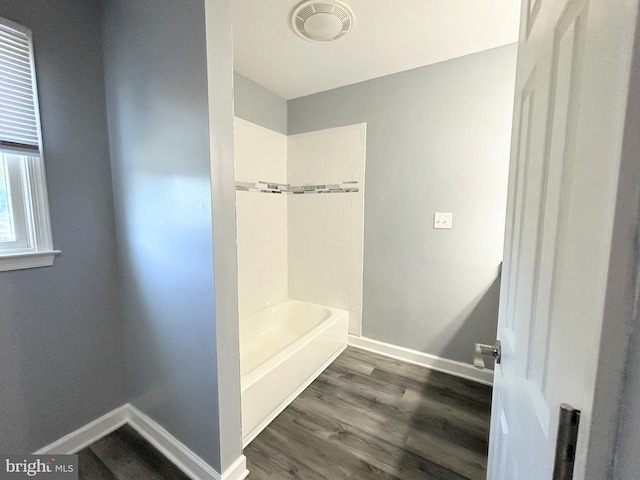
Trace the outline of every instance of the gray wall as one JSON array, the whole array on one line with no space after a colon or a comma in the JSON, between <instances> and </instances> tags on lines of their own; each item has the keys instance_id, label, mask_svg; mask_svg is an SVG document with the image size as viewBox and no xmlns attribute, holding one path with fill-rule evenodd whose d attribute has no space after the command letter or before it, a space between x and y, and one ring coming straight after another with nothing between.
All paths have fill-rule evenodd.
<instances>
[{"instance_id":1,"label":"gray wall","mask_svg":"<svg viewBox=\"0 0 640 480\"><path fill-rule=\"evenodd\" d=\"M221 454L219 414L218 375L214 278L209 106L204 0L177 2L173 0L113 0L104 2L104 41L106 84L116 217L120 254L128 388L132 404L155 420L218 471L225 465ZM231 46L220 50L222 56L218 74L227 79L228 90L216 97L229 125L222 147L231 143ZM230 21L225 15L206 28L218 28L229 43ZM216 8L228 11L228 1L216 1ZM218 139L210 139L214 147Z\"/></svg>"},{"instance_id":2,"label":"gray wall","mask_svg":"<svg viewBox=\"0 0 640 480\"><path fill-rule=\"evenodd\" d=\"M234 71L234 102L235 116L283 134L287 134L287 101L258 84Z\"/></svg>"},{"instance_id":3,"label":"gray wall","mask_svg":"<svg viewBox=\"0 0 640 480\"><path fill-rule=\"evenodd\" d=\"M516 55L516 45L509 45L454 60L288 101L288 133L292 134L362 122L367 122L367 151L365 187L364 283L363 298L363 336L455 360L471 363L474 342L491 342L495 339L499 291L499 271L502 255ZM453 211L453 230L433 230L434 211Z\"/></svg>"},{"instance_id":4,"label":"gray wall","mask_svg":"<svg viewBox=\"0 0 640 480\"><path fill-rule=\"evenodd\" d=\"M52 267L0 273L0 451L19 453L35 451L126 402L118 273L101 47L100 11L98 1L57 0L0 0L0 15L32 29L33 35L54 246L62 251Z\"/></svg>"}]
</instances>

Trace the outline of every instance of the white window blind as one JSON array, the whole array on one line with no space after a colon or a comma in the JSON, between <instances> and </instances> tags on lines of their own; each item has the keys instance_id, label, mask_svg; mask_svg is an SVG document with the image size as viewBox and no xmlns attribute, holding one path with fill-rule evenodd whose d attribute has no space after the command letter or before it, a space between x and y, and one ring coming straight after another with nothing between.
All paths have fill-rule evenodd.
<instances>
[{"instance_id":1,"label":"white window blind","mask_svg":"<svg viewBox=\"0 0 640 480\"><path fill-rule=\"evenodd\" d=\"M38 121L36 108L35 82L31 36L29 31L19 26L5 20L0 25L0 151L11 152L24 152L39 153L39 146Z\"/></svg>"}]
</instances>

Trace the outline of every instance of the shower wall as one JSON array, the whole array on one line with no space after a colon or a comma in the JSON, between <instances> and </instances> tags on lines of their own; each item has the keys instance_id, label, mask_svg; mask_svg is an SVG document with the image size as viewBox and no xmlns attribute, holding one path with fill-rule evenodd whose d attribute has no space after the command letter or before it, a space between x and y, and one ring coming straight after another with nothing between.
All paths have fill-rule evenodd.
<instances>
[{"instance_id":1,"label":"shower wall","mask_svg":"<svg viewBox=\"0 0 640 480\"><path fill-rule=\"evenodd\" d=\"M274 184L283 185L287 183L287 136L236 117L234 122L235 132L234 138L236 170L236 199L238 266L238 289L239 317L243 318L259 310L288 296L287 219L287 196L282 193L267 193L261 192Z\"/></svg>"},{"instance_id":2,"label":"shower wall","mask_svg":"<svg viewBox=\"0 0 640 480\"><path fill-rule=\"evenodd\" d=\"M307 133L290 137L236 117L235 126L239 317L243 318L286 297L348 310L350 314L350 332L359 335L362 316L363 200L366 133L365 124L354 125Z\"/></svg>"},{"instance_id":3,"label":"shower wall","mask_svg":"<svg viewBox=\"0 0 640 480\"><path fill-rule=\"evenodd\" d=\"M288 197L289 296L296 299L349 310L349 333L360 336L362 316L364 172L365 164L366 127L365 123L289 136L288 149L288 183L293 186L305 185L306 193L296 192Z\"/></svg>"}]
</instances>

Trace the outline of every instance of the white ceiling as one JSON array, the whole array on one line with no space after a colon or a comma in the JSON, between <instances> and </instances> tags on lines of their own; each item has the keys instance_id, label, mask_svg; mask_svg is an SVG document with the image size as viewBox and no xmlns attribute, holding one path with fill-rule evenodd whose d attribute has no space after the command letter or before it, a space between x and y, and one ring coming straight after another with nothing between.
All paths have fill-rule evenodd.
<instances>
[{"instance_id":1,"label":"white ceiling","mask_svg":"<svg viewBox=\"0 0 640 480\"><path fill-rule=\"evenodd\" d=\"M290 25L290 15L300 0L233 0L233 33L235 70L284 98L291 99L427 65L516 42L518 37L520 0L343 0L353 11L356 25L348 35L334 42L314 43L303 40L294 33Z\"/></svg>"}]
</instances>

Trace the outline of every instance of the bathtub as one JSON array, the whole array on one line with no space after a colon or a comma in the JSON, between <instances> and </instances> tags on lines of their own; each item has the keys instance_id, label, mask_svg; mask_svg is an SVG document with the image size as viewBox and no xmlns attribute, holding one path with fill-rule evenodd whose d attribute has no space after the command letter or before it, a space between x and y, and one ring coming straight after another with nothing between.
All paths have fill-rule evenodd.
<instances>
[{"instance_id":1,"label":"bathtub","mask_svg":"<svg viewBox=\"0 0 640 480\"><path fill-rule=\"evenodd\" d=\"M287 299L263 309L240 320L240 361L241 371L243 448L247 445L290 403L346 348L348 335L348 311L300 301Z\"/></svg>"}]
</instances>

